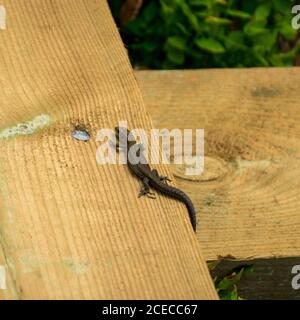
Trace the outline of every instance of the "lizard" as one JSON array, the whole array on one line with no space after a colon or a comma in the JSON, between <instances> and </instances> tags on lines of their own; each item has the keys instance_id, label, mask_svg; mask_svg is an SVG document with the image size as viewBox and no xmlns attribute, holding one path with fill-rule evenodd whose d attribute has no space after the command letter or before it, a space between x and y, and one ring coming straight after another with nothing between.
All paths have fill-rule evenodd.
<instances>
[{"instance_id":1,"label":"lizard","mask_svg":"<svg viewBox=\"0 0 300 320\"><path fill-rule=\"evenodd\" d=\"M168 185L167 181L171 181L168 177L164 176L160 176L157 170L151 168L143 154L140 153L142 148L140 145L136 154L140 159L139 163L133 164L130 160L130 152L132 152L132 147L138 143L132 138L130 131L126 128L115 127L116 139L116 146L119 151L125 148L120 143L120 141L127 144L127 156L127 164L131 172L138 178L142 181L143 185L138 197L147 196L151 198L155 198L154 194L151 190L151 187L162 194L167 196L178 200L184 203L188 211L190 220L192 226L194 231L196 231L196 213L192 202L190 198L182 191L172 186Z\"/></svg>"}]
</instances>

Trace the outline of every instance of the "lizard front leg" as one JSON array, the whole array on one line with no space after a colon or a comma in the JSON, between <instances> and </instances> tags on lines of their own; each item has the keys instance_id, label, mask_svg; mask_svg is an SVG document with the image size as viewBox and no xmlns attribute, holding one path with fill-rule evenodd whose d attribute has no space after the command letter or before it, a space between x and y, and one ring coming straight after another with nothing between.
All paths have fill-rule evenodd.
<instances>
[{"instance_id":1,"label":"lizard front leg","mask_svg":"<svg viewBox=\"0 0 300 320\"><path fill-rule=\"evenodd\" d=\"M139 198L143 196L146 196L150 198L154 199L156 198L154 193L150 191L149 179L146 176L143 180L143 186L139 194Z\"/></svg>"}]
</instances>

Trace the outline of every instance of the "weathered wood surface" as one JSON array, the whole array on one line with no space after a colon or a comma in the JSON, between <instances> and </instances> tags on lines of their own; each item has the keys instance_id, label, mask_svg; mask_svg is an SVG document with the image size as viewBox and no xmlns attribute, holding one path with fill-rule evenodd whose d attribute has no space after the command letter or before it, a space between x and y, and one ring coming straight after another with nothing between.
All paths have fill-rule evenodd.
<instances>
[{"instance_id":1,"label":"weathered wood surface","mask_svg":"<svg viewBox=\"0 0 300 320\"><path fill-rule=\"evenodd\" d=\"M207 260L213 260L221 256L230 256L242 259L258 257L299 256L300 250L300 107L299 93L300 68L288 68L284 69L255 69L179 71L139 71L135 73L142 91L147 110L152 118L155 128L205 128L205 171L198 181L189 181L187 177L177 179L178 186L189 194L195 203L198 214L199 225L197 234ZM175 167L173 174L181 176L180 167Z\"/></svg>"},{"instance_id":2,"label":"weathered wood surface","mask_svg":"<svg viewBox=\"0 0 300 320\"><path fill-rule=\"evenodd\" d=\"M175 299L186 298L208 299L217 297L197 240L191 229L184 206L163 196L156 200L136 198L140 183L131 176L126 167L121 165L99 166L96 162L96 150L99 145L95 140L97 130L103 128L113 128L119 120L127 120L130 127L151 128L151 122L145 113L143 101L128 61L127 56L105 1L96 0L1 0L7 11L7 30L0 30L0 75L1 79L0 108L1 201L0 220L0 264L6 265L8 290L0 290L0 299L75 299L86 298L97 299L138 298ZM86 125L91 134L91 140L85 143L72 139L71 132L76 124ZM17 124L31 121L32 126L41 128L32 134L23 136L31 127ZM10 139L4 139L4 135L10 135ZM168 174L168 169L161 169Z\"/></svg>"}]
</instances>

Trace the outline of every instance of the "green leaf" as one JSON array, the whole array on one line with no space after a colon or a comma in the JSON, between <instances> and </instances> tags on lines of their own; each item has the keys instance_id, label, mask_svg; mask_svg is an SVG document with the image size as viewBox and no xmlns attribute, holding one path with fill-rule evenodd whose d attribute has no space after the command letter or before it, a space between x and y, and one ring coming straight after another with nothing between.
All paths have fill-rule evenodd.
<instances>
[{"instance_id":1,"label":"green leaf","mask_svg":"<svg viewBox=\"0 0 300 320\"><path fill-rule=\"evenodd\" d=\"M167 43L168 46L175 48L179 50L185 50L186 48L186 40L183 38L179 36L173 36L168 38L166 43Z\"/></svg>"},{"instance_id":2,"label":"green leaf","mask_svg":"<svg viewBox=\"0 0 300 320\"><path fill-rule=\"evenodd\" d=\"M141 36L144 34L144 30L146 27L146 25L143 20L137 19L134 20L126 24L123 28L123 30L127 33L131 34L135 36Z\"/></svg>"},{"instance_id":3,"label":"green leaf","mask_svg":"<svg viewBox=\"0 0 300 320\"><path fill-rule=\"evenodd\" d=\"M258 64L258 66L262 66L266 67L270 65L265 57L265 53L269 49L262 45L255 45L253 48L252 53L254 57L255 57Z\"/></svg>"},{"instance_id":4,"label":"green leaf","mask_svg":"<svg viewBox=\"0 0 300 320\"><path fill-rule=\"evenodd\" d=\"M264 3L257 7L257 8L254 13L254 19L257 21L263 21L267 19L270 13L271 8L271 4L269 3Z\"/></svg>"},{"instance_id":5,"label":"green leaf","mask_svg":"<svg viewBox=\"0 0 300 320\"><path fill-rule=\"evenodd\" d=\"M158 12L158 7L156 3L154 2L149 3L142 11L141 18L147 22L148 23L152 21L156 16Z\"/></svg>"},{"instance_id":6,"label":"green leaf","mask_svg":"<svg viewBox=\"0 0 300 320\"><path fill-rule=\"evenodd\" d=\"M293 29L292 25L291 25L290 21L284 20L283 20L281 24L279 26L279 33L284 36L287 40L294 40L297 34L297 30Z\"/></svg>"},{"instance_id":7,"label":"green leaf","mask_svg":"<svg viewBox=\"0 0 300 320\"><path fill-rule=\"evenodd\" d=\"M291 11L292 3L288 2L290 1L282 0L272 0L272 3L276 11L278 11L284 14L286 14Z\"/></svg>"},{"instance_id":8,"label":"green leaf","mask_svg":"<svg viewBox=\"0 0 300 320\"><path fill-rule=\"evenodd\" d=\"M219 281L218 282L215 278L215 283L217 291L221 300L239 300L243 299L238 296L238 294L237 285L243 276L253 271L253 265L242 265L232 270L231 273Z\"/></svg>"},{"instance_id":9,"label":"green leaf","mask_svg":"<svg viewBox=\"0 0 300 320\"><path fill-rule=\"evenodd\" d=\"M189 3L191 6L200 7L209 7L211 2L210 0L190 0Z\"/></svg>"},{"instance_id":10,"label":"green leaf","mask_svg":"<svg viewBox=\"0 0 300 320\"><path fill-rule=\"evenodd\" d=\"M222 5L227 5L227 0L216 0L216 3Z\"/></svg>"},{"instance_id":11,"label":"green leaf","mask_svg":"<svg viewBox=\"0 0 300 320\"><path fill-rule=\"evenodd\" d=\"M144 42L133 44L130 46L132 49L145 51L147 52L151 52L155 50L158 46L156 42L153 42L148 41Z\"/></svg>"},{"instance_id":12,"label":"green leaf","mask_svg":"<svg viewBox=\"0 0 300 320\"><path fill-rule=\"evenodd\" d=\"M182 65L184 63L185 57L185 56L182 50L178 50L174 48L169 48L167 52L167 58L173 63L178 65Z\"/></svg>"},{"instance_id":13,"label":"green leaf","mask_svg":"<svg viewBox=\"0 0 300 320\"><path fill-rule=\"evenodd\" d=\"M196 14L195 15L196 17L201 19L200 21L208 17L209 15L207 11L198 11L194 13Z\"/></svg>"},{"instance_id":14,"label":"green leaf","mask_svg":"<svg viewBox=\"0 0 300 320\"><path fill-rule=\"evenodd\" d=\"M246 35L251 36L256 36L256 35L268 32L267 28L266 30L265 27L265 23L262 21L256 21L255 20L248 22L244 27L244 31Z\"/></svg>"},{"instance_id":15,"label":"green leaf","mask_svg":"<svg viewBox=\"0 0 300 320\"><path fill-rule=\"evenodd\" d=\"M244 43L244 33L240 31L234 31L230 33L229 34L224 40L226 48L230 50L239 50L246 50L247 48L247 47Z\"/></svg>"},{"instance_id":16,"label":"green leaf","mask_svg":"<svg viewBox=\"0 0 300 320\"><path fill-rule=\"evenodd\" d=\"M251 265L244 265L243 267L244 271L243 272L243 276L247 275L248 274L253 272L254 270L254 266L253 264Z\"/></svg>"},{"instance_id":17,"label":"green leaf","mask_svg":"<svg viewBox=\"0 0 300 320\"><path fill-rule=\"evenodd\" d=\"M269 59L270 62L272 66L280 67L284 66L284 63L281 57L276 54L273 54Z\"/></svg>"},{"instance_id":18,"label":"green leaf","mask_svg":"<svg viewBox=\"0 0 300 320\"><path fill-rule=\"evenodd\" d=\"M205 18L205 22L212 24L221 25L227 25L231 23L232 21L226 18L224 18L213 16L209 16Z\"/></svg>"},{"instance_id":19,"label":"green leaf","mask_svg":"<svg viewBox=\"0 0 300 320\"><path fill-rule=\"evenodd\" d=\"M257 45L260 45L264 47L265 48L265 52L271 51L276 43L277 39L277 32L276 30L274 31L270 31L266 33L262 33L257 35L253 38L253 42Z\"/></svg>"},{"instance_id":20,"label":"green leaf","mask_svg":"<svg viewBox=\"0 0 300 320\"><path fill-rule=\"evenodd\" d=\"M221 43L216 40L212 38L199 38L195 40L195 45L201 49L215 54L220 54L225 52L225 49Z\"/></svg>"},{"instance_id":21,"label":"green leaf","mask_svg":"<svg viewBox=\"0 0 300 320\"><path fill-rule=\"evenodd\" d=\"M234 285L232 290L227 290L221 291L219 292L219 296L221 300L238 300L240 299L238 295L237 289L238 288Z\"/></svg>"},{"instance_id":22,"label":"green leaf","mask_svg":"<svg viewBox=\"0 0 300 320\"><path fill-rule=\"evenodd\" d=\"M252 14L255 10L259 4L259 2L265 2L267 1L266 0L256 0L252 1L236 1L236 4L233 5L233 7L237 8L242 11L245 12L250 13ZM268 1L272 1L271 0L267 0Z\"/></svg>"},{"instance_id":23,"label":"green leaf","mask_svg":"<svg viewBox=\"0 0 300 320\"><path fill-rule=\"evenodd\" d=\"M191 25L192 26L194 30L198 31L199 29L199 23L197 18L194 14L189 6L184 2L180 2L180 6L182 10L183 13L188 20Z\"/></svg>"},{"instance_id":24,"label":"green leaf","mask_svg":"<svg viewBox=\"0 0 300 320\"><path fill-rule=\"evenodd\" d=\"M228 276L223 278L217 285L217 289L218 291L223 290L227 290L237 284L240 280L242 276L244 269L242 268L239 273L232 273L232 274Z\"/></svg>"},{"instance_id":25,"label":"green leaf","mask_svg":"<svg viewBox=\"0 0 300 320\"><path fill-rule=\"evenodd\" d=\"M188 37L190 34L189 30L187 29L185 25L179 22L175 24L177 25L176 26L180 32L181 32L183 36Z\"/></svg>"},{"instance_id":26,"label":"green leaf","mask_svg":"<svg viewBox=\"0 0 300 320\"><path fill-rule=\"evenodd\" d=\"M232 9L228 9L226 12L228 15L234 17L247 20L251 18L251 15L248 13L243 11Z\"/></svg>"},{"instance_id":27,"label":"green leaf","mask_svg":"<svg viewBox=\"0 0 300 320\"><path fill-rule=\"evenodd\" d=\"M166 3L168 2L164 0L160 0L161 10L162 8L162 13L166 15L170 15L174 14L175 8L170 5L168 4L170 3Z\"/></svg>"},{"instance_id":28,"label":"green leaf","mask_svg":"<svg viewBox=\"0 0 300 320\"><path fill-rule=\"evenodd\" d=\"M292 61L300 51L300 43L298 43L293 49L287 52L281 53L277 53L277 54L273 56L275 56L282 61L284 61L285 65L291 65Z\"/></svg>"},{"instance_id":29,"label":"green leaf","mask_svg":"<svg viewBox=\"0 0 300 320\"><path fill-rule=\"evenodd\" d=\"M215 260L217 261L208 262L207 264L210 271L214 270L219 264L220 264L221 260Z\"/></svg>"}]
</instances>

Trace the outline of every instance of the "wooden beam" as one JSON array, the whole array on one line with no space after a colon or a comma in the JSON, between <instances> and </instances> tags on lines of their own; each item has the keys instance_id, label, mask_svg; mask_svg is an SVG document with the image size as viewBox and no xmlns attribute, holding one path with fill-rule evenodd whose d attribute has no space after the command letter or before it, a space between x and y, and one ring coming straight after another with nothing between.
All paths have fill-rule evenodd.
<instances>
[{"instance_id":1,"label":"wooden beam","mask_svg":"<svg viewBox=\"0 0 300 320\"><path fill-rule=\"evenodd\" d=\"M300 248L300 107L299 92L300 68L254 69L179 71L139 71L135 73L138 79L148 111L153 120L154 126L158 128L205 128L205 169L204 174L191 180L182 174L182 167L173 166L173 172L176 176L179 187L186 191L194 201L198 214L199 226L197 235L207 260L213 260L221 256L228 256L243 259L258 257L299 256Z\"/></svg>"},{"instance_id":2,"label":"wooden beam","mask_svg":"<svg viewBox=\"0 0 300 320\"><path fill-rule=\"evenodd\" d=\"M0 3L6 8L6 29L0 31L0 75L1 79L0 128L1 181L0 242L0 264L5 265L7 272L8 290L0 290L0 299L171 299L211 299L217 296L198 243L189 223L185 207L162 196L155 200L137 198L139 184L124 165L97 165L96 152L99 145L96 141L96 132L102 128L113 128L121 120L127 120L130 128L141 127L149 129L152 123L146 115L142 98L136 83L125 51L105 0L4 0ZM70 134L76 125L86 126L92 136L89 142L75 141ZM167 169L160 167L167 174Z\"/></svg>"}]
</instances>

